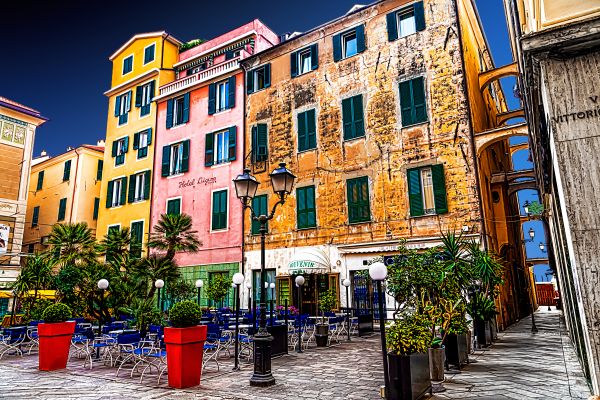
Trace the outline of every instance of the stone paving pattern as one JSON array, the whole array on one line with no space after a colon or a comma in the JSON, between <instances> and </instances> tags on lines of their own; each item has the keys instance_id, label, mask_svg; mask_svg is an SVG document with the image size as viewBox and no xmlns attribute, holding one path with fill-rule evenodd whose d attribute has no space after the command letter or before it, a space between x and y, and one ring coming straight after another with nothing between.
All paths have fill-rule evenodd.
<instances>
[{"instance_id":1,"label":"stone paving pattern","mask_svg":"<svg viewBox=\"0 0 600 400\"><path fill-rule=\"evenodd\" d=\"M232 364L229 360L221 361L221 369L218 373L213 363L207 365L200 387L184 390L174 390L167 387L165 377L157 387L155 376L149 375L141 385L138 377L131 378L122 372L117 378L115 368L97 365L91 370L83 368L83 360L71 359L67 370L57 372L41 372L37 370L37 355L20 357L10 356L0 360L0 399L196 399L218 400L229 399L379 399L378 389L383 381L379 336L375 335L368 338L357 338L326 349L311 349L301 354L294 353L273 360L273 370L278 384L269 388L249 387L248 380L252 372L252 365L243 362L241 372L231 372ZM563 332L564 324L559 323L559 313L541 311L535 314L540 332L534 336L530 332L530 319L523 320L506 331L499 334L498 341L488 349L477 351L469 357L474 361L459 373L449 372L444 385L448 390L433 396L431 400L454 399L587 399L589 392L573 349Z\"/></svg>"}]
</instances>

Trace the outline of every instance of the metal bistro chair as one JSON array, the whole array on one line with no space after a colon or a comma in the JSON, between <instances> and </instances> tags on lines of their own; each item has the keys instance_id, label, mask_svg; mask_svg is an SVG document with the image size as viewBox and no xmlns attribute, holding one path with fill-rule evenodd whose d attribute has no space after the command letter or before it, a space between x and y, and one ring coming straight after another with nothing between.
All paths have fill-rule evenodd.
<instances>
[{"instance_id":1,"label":"metal bistro chair","mask_svg":"<svg viewBox=\"0 0 600 400\"><path fill-rule=\"evenodd\" d=\"M303 331L301 337L301 343L303 340L303 345L306 350L309 347L311 342L316 342L315 334L316 326L316 320L309 318L307 315L303 327Z\"/></svg>"},{"instance_id":2,"label":"metal bistro chair","mask_svg":"<svg viewBox=\"0 0 600 400\"><path fill-rule=\"evenodd\" d=\"M249 335L243 334L238 334L238 338L240 345L240 350L239 354L240 360L246 353L246 358L249 363L253 356L253 352L254 348L253 337Z\"/></svg>"},{"instance_id":3,"label":"metal bistro chair","mask_svg":"<svg viewBox=\"0 0 600 400\"><path fill-rule=\"evenodd\" d=\"M18 328L8 328L4 329L4 333L0 337L0 360L6 354L12 351L16 354L23 356L23 353L21 349L21 345L26 338L26 327Z\"/></svg>"},{"instance_id":4,"label":"metal bistro chair","mask_svg":"<svg viewBox=\"0 0 600 400\"><path fill-rule=\"evenodd\" d=\"M156 368L158 375L157 380L157 384L161 384L160 383L161 378L167 369L167 353L164 347L164 342L159 341L158 346L151 347L150 351L143 353L142 356L146 365L141 374L140 379L141 384L145 375L147 371L151 372L153 367Z\"/></svg>"},{"instance_id":5,"label":"metal bistro chair","mask_svg":"<svg viewBox=\"0 0 600 400\"><path fill-rule=\"evenodd\" d=\"M115 364L119 363L116 375L118 375L122 367L128 362L132 362L133 364L129 377L133 377L133 373L150 360L145 359L145 356L154 351L155 342L151 340L142 340L140 333L132 333L130 334L122 334L117 337L117 342L118 354L115 359Z\"/></svg>"},{"instance_id":6,"label":"metal bistro chair","mask_svg":"<svg viewBox=\"0 0 600 400\"><path fill-rule=\"evenodd\" d=\"M108 360L109 365L113 366L113 350L117 343L117 339L107 335L103 335L98 337L94 337L88 342L86 358L84 362L84 369L88 361L90 365L90 369L93 369L93 360L102 361L105 366ZM93 358L95 354L97 357ZM100 353L102 353L101 358Z\"/></svg>"}]
</instances>

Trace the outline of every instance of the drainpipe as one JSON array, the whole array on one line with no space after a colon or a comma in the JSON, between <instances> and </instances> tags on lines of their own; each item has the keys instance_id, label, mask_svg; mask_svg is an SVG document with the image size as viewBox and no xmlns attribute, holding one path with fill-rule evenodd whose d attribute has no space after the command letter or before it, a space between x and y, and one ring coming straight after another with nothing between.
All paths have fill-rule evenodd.
<instances>
[{"instance_id":1,"label":"drainpipe","mask_svg":"<svg viewBox=\"0 0 600 400\"><path fill-rule=\"evenodd\" d=\"M72 195L71 202L70 212L69 223L73 223L73 211L75 200L75 194L77 186L78 165L79 163L80 153L78 152L78 148L74 150L77 156L76 161L74 182Z\"/></svg>"},{"instance_id":2,"label":"drainpipe","mask_svg":"<svg viewBox=\"0 0 600 400\"><path fill-rule=\"evenodd\" d=\"M242 130L243 135L242 146L242 171L246 166L246 130L247 132L246 123L246 106L247 102L246 79L246 69L244 64L240 61L240 65L242 69L243 95L243 125ZM245 209L242 209L241 239L241 270L243 274L245 270L245 243L244 239L245 235ZM252 304L248 304L248 308L249 312L253 312L251 308ZM252 274L250 271L249 276L250 281L254 284L252 281ZM255 290L258 288L252 288ZM251 291L252 289L248 290Z\"/></svg>"},{"instance_id":3,"label":"drainpipe","mask_svg":"<svg viewBox=\"0 0 600 400\"><path fill-rule=\"evenodd\" d=\"M459 41L461 66L463 74L463 79L464 83L463 88L463 93L465 97L466 105L468 110L467 115L471 141L471 149L473 156L474 170L475 180L478 198L478 203L481 215L481 233L484 250L488 250L488 241L486 229L485 219L480 182L477 154L477 150L475 144L473 125L471 113L472 108L471 107L466 78L466 72L463 51L462 33L460 23L457 1L453 0L452 3L455 13L457 25L458 41Z\"/></svg>"}]
</instances>

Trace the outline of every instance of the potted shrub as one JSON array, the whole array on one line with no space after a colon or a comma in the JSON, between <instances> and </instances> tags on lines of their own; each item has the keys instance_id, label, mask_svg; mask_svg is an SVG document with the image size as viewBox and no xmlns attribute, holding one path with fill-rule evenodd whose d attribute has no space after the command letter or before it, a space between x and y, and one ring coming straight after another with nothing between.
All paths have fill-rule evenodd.
<instances>
[{"instance_id":1,"label":"potted shrub","mask_svg":"<svg viewBox=\"0 0 600 400\"><path fill-rule=\"evenodd\" d=\"M433 338L428 320L418 315L407 315L400 319L396 320L386 329L386 338L388 351L389 379L389 398L393 400L415 400L420 398L427 392L431 392L430 372L428 350Z\"/></svg>"},{"instance_id":2,"label":"potted shrub","mask_svg":"<svg viewBox=\"0 0 600 400\"><path fill-rule=\"evenodd\" d=\"M167 354L168 378L169 386L176 388L184 388L196 386L200 384L202 367L203 349L207 334L207 326L200 326L201 312L200 308L195 302L189 301L184 301L175 304L169 311L169 319L171 326L164 329L164 339L167 349Z\"/></svg>"},{"instance_id":3,"label":"potted shrub","mask_svg":"<svg viewBox=\"0 0 600 400\"><path fill-rule=\"evenodd\" d=\"M328 340L329 326L328 322L325 318L324 313L332 311L336 303L336 295L334 289L330 289L320 294L319 299L319 308L321 312L321 320L316 324L315 331L315 338L317 347L326 347Z\"/></svg>"},{"instance_id":4,"label":"potted shrub","mask_svg":"<svg viewBox=\"0 0 600 400\"><path fill-rule=\"evenodd\" d=\"M464 312L464 310L462 313L452 320L447 329L447 333L443 341L445 348L446 369L449 369L449 365L453 365L459 369L460 369L463 364L468 363L469 345L470 340L468 336L469 330Z\"/></svg>"},{"instance_id":5,"label":"potted shrub","mask_svg":"<svg viewBox=\"0 0 600 400\"><path fill-rule=\"evenodd\" d=\"M72 311L68 306L62 303L56 303L47 307L42 314L43 323L38 324L39 350L39 369L45 371L57 370L66 368L72 336L74 332L76 323L73 321L66 322L72 317Z\"/></svg>"}]
</instances>

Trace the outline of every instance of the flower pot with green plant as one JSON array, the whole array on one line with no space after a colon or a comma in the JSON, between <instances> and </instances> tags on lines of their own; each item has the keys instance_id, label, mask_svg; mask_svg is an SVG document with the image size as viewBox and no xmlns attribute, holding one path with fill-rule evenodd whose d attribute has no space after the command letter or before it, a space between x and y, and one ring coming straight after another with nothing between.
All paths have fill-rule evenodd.
<instances>
[{"instance_id":1,"label":"flower pot with green plant","mask_svg":"<svg viewBox=\"0 0 600 400\"><path fill-rule=\"evenodd\" d=\"M331 289L326 291L319 294L319 308L321 312L321 317L315 327L315 338L317 347L326 347L328 343L329 329L328 319L326 319L325 314L332 311L335 306L337 300L335 290Z\"/></svg>"},{"instance_id":2,"label":"flower pot with green plant","mask_svg":"<svg viewBox=\"0 0 600 400\"><path fill-rule=\"evenodd\" d=\"M56 303L47 307L42 314L43 323L38 324L39 350L39 369L45 371L57 370L66 368L68 359L71 340L75 327L75 321L66 321L72 317L72 311L67 305L60 303Z\"/></svg>"},{"instance_id":3,"label":"flower pot with green plant","mask_svg":"<svg viewBox=\"0 0 600 400\"><path fill-rule=\"evenodd\" d=\"M201 311L199 306L195 302L189 301L183 301L173 305L169 312L169 321L172 326L164 328L164 339L167 349L167 361L169 386L176 388L184 388L196 386L200 384L202 367L203 349L207 334L207 326L198 325L201 318Z\"/></svg>"}]
</instances>

